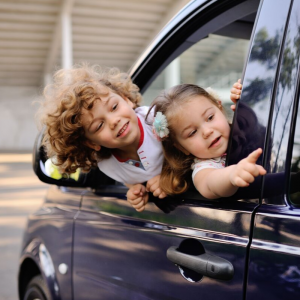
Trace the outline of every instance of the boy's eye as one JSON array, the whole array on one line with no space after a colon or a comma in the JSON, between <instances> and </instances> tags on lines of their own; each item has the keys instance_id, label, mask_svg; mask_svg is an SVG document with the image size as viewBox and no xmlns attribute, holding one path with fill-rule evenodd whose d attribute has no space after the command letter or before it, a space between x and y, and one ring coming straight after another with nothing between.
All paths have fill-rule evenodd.
<instances>
[{"instance_id":1,"label":"boy's eye","mask_svg":"<svg viewBox=\"0 0 300 300\"><path fill-rule=\"evenodd\" d=\"M118 104L114 104L112 108L113 111L117 108Z\"/></svg>"}]
</instances>

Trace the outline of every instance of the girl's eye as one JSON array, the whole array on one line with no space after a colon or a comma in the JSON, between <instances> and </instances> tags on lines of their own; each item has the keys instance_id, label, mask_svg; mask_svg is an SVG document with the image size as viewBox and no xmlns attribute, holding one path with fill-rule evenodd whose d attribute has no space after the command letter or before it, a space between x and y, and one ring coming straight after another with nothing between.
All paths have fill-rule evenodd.
<instances>
[{"instance_id":1,"label":"girl's eye","mask_svg":"<svg viewBox=\"0 0 300 300\"><path fill-rule=\"evenodd\" d=\"M208 121L212 121L214 117L214 115L210 115L208 118Z\"/></svg>"},{"instance_id":2,"label":"girl's eye","mask_svg":"<svg viewBox=\"0 0 300 300\"><path fill-rule=\"evenodd\" d=\"M198 130L193 130L188 136L188 137L192 137L197 131Z\"/></svg>"},{"instance_id":3,"label":"girl's eye","mask_svg":"<svg viewBox=\"0 0 300 300\"><path fill-rule=\"evenodd\" d=\"M119 104L114 104L112 108L112 111L116 110L116 109L118 105Z\"/></svg>"},{"instance_id":4,"label":"girl's eye","mask_svg":"<svg viewBox=\"0 0 300 300\"><path fill-rule=\"evenodd\" d=\"M97 126L96 131L97 132L100 128L101 130L101 128L103 124L103 122L102 122Z\"/></svg>"}]
</instances>

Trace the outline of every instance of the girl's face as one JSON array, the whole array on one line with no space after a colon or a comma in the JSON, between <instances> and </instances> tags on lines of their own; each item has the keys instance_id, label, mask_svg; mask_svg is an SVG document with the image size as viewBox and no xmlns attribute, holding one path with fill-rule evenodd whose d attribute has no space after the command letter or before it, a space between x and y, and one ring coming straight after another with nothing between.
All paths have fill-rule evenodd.
<instances>
[{"instance_id":1,"label":"girl's face","mask_svg":"<svg viewBox=\"0 0 300 300\"><path fill-rule=\"evenodd\" d=\"M138 144L140 137L140 132L138 124L138 120L134 110L133 109L133 104L130 100L110 91L109 91L107 95L101 96L101 100L96 100L91 110L87 110L83 109L81 119L87 140L87 145L99 152L101 146L112 149L120 149L125 151L133 145Z\"/></svg>"},{"instance_id":2,"label":"girl's face","mask_svg":"<svg viewBox=\"0 0 300 300\"><path fill-rule=\"evenodd\" d=\"M174 121L173 130L174 130L177 142L175 146L180 150L187 154L189 153L195 156L195 157L205 159L218 157L224 154L227 149L230 131L230 127L226 118L220 109L204 96L196 96L184 104L181 109L182 113Z\"/></svg>"}]
</instances>

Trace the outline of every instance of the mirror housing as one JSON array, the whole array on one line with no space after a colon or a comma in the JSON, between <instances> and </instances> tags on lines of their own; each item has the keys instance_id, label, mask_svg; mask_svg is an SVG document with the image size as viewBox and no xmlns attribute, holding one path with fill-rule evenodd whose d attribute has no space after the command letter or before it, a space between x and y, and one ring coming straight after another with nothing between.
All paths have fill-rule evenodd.
<instances>
[{"instance_id":1,"label":"mirror housing","mask_svg":"<svg viewBox=\"0 0 300 300\"><path fill-rule=\"evenodd\" d=\"M43 147L42 142L45 130L44 127L39 133L35 141L33 152L33 169L38 178L43 182L49 184L58 185L56 186L75 187L81 188L84 187L89 187L95 189L100 188L106 185L114 185L116 181L107 176L96 167L92 168L88 173L81 172L79 169L79 173L76 179L71 178L66 174L61 174L62 177L60 179L56 179L47 174L45 165L48 158Z\"/></svg>"}]
</instances>

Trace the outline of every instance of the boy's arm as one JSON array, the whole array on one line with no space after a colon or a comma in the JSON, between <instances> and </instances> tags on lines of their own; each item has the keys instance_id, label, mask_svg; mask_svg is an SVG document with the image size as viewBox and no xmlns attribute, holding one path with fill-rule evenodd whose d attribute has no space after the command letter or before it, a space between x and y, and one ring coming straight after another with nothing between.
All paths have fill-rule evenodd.
<instances>
[{"instance_id":1,"label":"boy's arm","mask_svg":"<svg viewBox=\"0 0 300 300\"><path fill-rule=\"evenodd\" d=\"M201 170L195 175L194 180L194 184L197 189L201 195L209 199L213 199L232 196L238 189L240 187L247 187L252 181L253 183L255 177L266 174L265 169L261 166L256 164L257 159L261 155L262 151L261 149L258 149L249 154L249 156L242 160L238 164L219 169L205 169Z\"/></svg>"},{"instance_id":2,"label":"boy's arm","mask_svg":"<svg viewBox=\"0 0 300 300\"><path fill-rule=\"evenodd\" d=\"M147 191L145 186L141 184L134 184L136 185L130 184L125 184L129 189L127 192L126 197L127 195L127 201L139 212L143 211L144 210L149 198L149 195Z\"/></svg>"}]
</instances>

